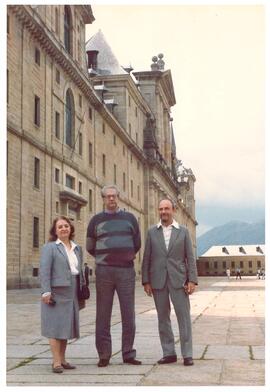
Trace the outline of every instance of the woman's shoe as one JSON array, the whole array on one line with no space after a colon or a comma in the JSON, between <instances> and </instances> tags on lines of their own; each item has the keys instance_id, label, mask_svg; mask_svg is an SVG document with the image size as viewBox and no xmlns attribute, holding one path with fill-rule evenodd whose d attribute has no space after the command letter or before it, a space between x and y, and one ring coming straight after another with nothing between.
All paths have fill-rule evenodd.
<instances>
[{"instance_id":1,"label":"woman's shoe","mask_svg":"<svg viewBox=\"0 0 270 392\"><path fill-rule=\"evenodd\" d=\"M65 363L63 363L61 364L64 369L76 369L76 366L73 365L67 362Z\"/></svg>"},{"instance_id":2,"label":"woman's shoe","mask_svg":"<svg viewBox=\"0 0 270 392\"><path fill-rule=\"evenodd\" d=\"M62 366L58 366L54 367L52 364L52 372L55 373L59 373L57 374L63 373L63 369L64 370Z\"/></svg>"}]
</instances>

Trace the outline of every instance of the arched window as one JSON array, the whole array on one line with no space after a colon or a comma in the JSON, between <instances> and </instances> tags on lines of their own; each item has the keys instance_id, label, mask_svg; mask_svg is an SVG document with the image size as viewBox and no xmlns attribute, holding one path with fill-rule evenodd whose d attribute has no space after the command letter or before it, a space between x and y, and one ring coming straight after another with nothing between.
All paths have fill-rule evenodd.
<instances>
[{"instance_id":1,"label":"arched window","mask_svg":"<svg viewBox=\"0 0 270 392\"><path fill-rule=\"evenodd\" d=\"M58 36L59 33L59 12L57 6L55 9L55 31Z\"/></svg>"},{"instance_id":2,"label":"arched window","mask_svg":"<svg viewBox=\"0 0 270 392\"><path fill-rule=\"evenodd\" d=\"M72 23L70 7L66 5L65 4L64 23L64 41L65 47L68 53L72 54Z\"/></svg>"},{"instance_id":3,"label":"arched window","mask_svg":"<svg viewBox=\"0 0 270 392\"><path fill-rule=\"evenodd\" d=\"M73 147L74 141L74 133L75 119L74 100L73 95L70 89L68 89L66 93L65 115L65 143L71 147Z\"/></svg>"}]
</instances>

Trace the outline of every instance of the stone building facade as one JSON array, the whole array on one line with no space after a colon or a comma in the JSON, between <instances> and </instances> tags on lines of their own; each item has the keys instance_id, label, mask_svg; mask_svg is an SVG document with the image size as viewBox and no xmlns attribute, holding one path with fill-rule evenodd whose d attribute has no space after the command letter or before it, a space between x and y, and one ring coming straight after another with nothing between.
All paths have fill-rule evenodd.
<instances>
[{"instance_id":1,"label":"stone building facade","mask_svg":"<svg viewBox=\"0 0 270 392\"><path fill-rule=\"evenodd\" d=\"M158 221L157 209L159 200L163 197L169 197L176 203L176 218L190 230L196 253L196 230L194 188L195 177L190 169L185 169L177 158L170 111L175 102L172 78L169 70L165 71L162 56L154 57L150 72L133 72L120 66L101 32L85 43L85 25L95 22L90 5L9 5L7 9L7 238L7 287L32 287L38 285L38 277L40 249L47 240L50 226L56 216L62 214L70 217L74 221L77 242L85 249L85 235L89 219L103 208L100 190L105 184L116 184L120 190L120 206L133 213L138 220L141 230L143 244L148 227ZM143 248L138 255L135 264L139 275ZM95 261L84 252L86 261L93 267Z\"/></svg>"},{"instance_id":2,"label":"stone building facade","mask_svg":"<svg viewBox=\"0 0 270 392\"><path fill-rule=\"evenodd\" d=\"M227 268L229 268L232 276L234 276L237 268L240 268L243 275L256 275L259 268L260 269L265 269L265 245L225 245L223 246L213 246L206 252L198 258L197 262L198 274L201 276L219 276L226 275Z\"/></svg>"}]
</instances>

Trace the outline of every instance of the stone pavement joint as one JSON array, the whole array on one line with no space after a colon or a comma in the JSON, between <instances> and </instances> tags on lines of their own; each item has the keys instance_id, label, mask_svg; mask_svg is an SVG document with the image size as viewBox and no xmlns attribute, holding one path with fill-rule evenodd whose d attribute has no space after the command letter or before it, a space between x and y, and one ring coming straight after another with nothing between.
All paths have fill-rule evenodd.
<instances>
[{"instance_id":1,"label":"stone pavement joint","mask_svg":"<svg viewBox=\"0 0 270 392\"><path fill-rule=\"evenodd\" d=\"M198 289L190 297L194 352L194 366L188 367L183 366L183 361L180 355L179 332L173 306L171 312L172 326L175 336L178 362L167 365L158 365L156 361L163 356L158 333L158 321L153 299L146 296L139 281L136 284L136 332L135 345L138 359L142 360L142 366L128 366L122 362L121 343L122 326L118 298L114 299L111 328L112 342L112 355L109 366L105 368L97 368L98 357L95 346L95 290L91 282L91 298L80 314L81 338L69 341L67 348L67 359L76 365L77 369L66 371L60 375L56 375L51 372L51 355L47 339L40 336L40 289L11 290L7 291L7 386L14 386L185 386L223 386L261 386L265 384L264 360L265 355L264 338L264 281L251 277L244 277L238 281L220 277L200 277Z\"/></svg>"}]
</instances>

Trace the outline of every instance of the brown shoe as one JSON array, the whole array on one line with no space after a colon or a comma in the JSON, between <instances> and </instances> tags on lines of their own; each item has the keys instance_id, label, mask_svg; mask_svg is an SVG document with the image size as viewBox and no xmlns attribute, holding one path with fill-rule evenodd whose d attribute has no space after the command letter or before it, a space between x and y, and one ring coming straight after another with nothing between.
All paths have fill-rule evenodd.
<instances>
[{"instance_id":1,"label":"brown shoe","mask_svg":"<svg viewBox=\"0 0 270 392\"><path fill-rule=\"evenodd\" d=\"M162 364L167 364L177 362L177 357L176 355L172 355L170 356L166 356L162 358L158 361L156 362L159 364L164 365Z\"/></svg>"},{"instance_id":2,"label":"brown shoe","mask_svg":"<svg viewBox=\"0 0 270 392\"><path fill-rule=\"evenodd\" d=\"M192 366L194 364L193 361L192 357L187 357L185 358L184 359L184 366Z\"/></svg>"},{"instance_id":3,"label":"brown shoe","mask_svg":"<svg viewBox=\"0 0 270 392\"><path fill-rule=\"evenodd\" d=\"M67 362L65 363L63 363L61 364L64 369L69 369L67 370L72 369L76 369L76 366L73 365Z\"/></svg>"},{"instance_id":4,"label":"brown shoe","mask_svg":"<svg viewBox=\"0 0 270 392\"><path fill-rule=\"evenodd\" d=\"M62 366L58 366L54 367L52 364L52 372L55 373L59 373L57 374L63 373L63 369L64 370Z\"/></svg>"}]
</instances>

